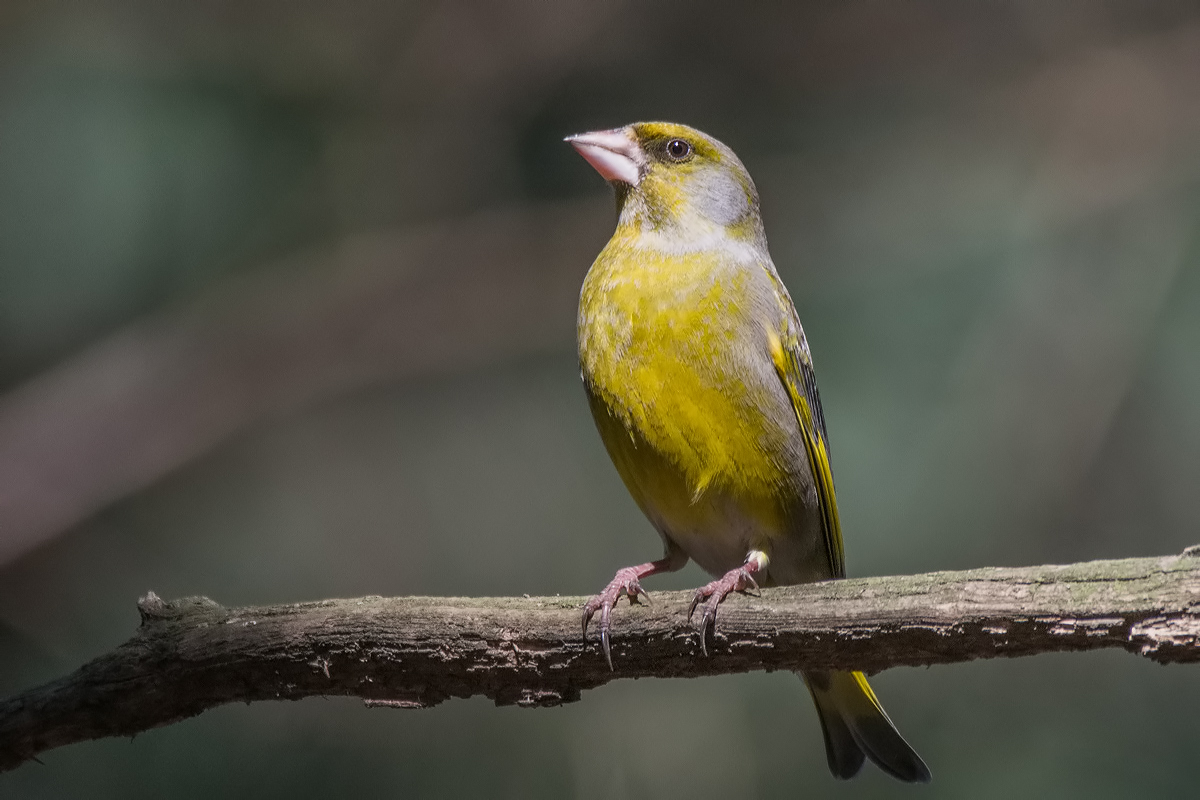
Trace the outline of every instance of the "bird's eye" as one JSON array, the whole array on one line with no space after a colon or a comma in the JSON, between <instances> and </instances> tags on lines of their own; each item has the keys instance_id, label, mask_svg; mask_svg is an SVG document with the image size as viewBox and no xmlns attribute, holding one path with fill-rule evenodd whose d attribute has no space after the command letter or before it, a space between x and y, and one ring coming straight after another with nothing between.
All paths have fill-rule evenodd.
<instances>
[{"instance_id":1,"label":"bird's eye","mask_svg":"<svg viewBox=\"0 0 1200 800\"><path fill-rule=\"evenodd\" d=\"M666 151L669 157L676 161L680 161L688 157L692 152L692 146L686 140L680 139L671 139L666 146Z\"/></svg>"}]
</instances>

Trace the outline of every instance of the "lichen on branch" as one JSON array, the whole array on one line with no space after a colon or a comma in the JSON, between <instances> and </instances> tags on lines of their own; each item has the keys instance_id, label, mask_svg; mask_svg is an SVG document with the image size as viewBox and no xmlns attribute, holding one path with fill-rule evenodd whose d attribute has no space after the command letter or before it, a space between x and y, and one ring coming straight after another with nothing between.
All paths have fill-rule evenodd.
<instances>
[{"instance_id":1,"label":"lichen on branch","mask_svg":"<svg viewBox=\"0 0 1200 800\"><path fill-rule=\"evenodd\" d=\"M370 706L425 708L451 697L487 696L497 703L536 707L577 701L584 690L629 677L691 677L765 670L852 668L874 672L900 665L927 665L1052 652L1120 648L1163 663L1200 661L1200 548L1190 548L1179 556L845 580L764 590L756 596L734 596L722 606L707 658L686 615L690 593L658 593L653 606L621 606L614 614L612 672L595 643L584 644L580 631L581 597L468 598L374 597L228 609L204 597L167 602L150 592L138 602L143 623L131 639L65 677L0 702L0 770L12 769L47 749L85 740L134 734L184 719L225 703L338 695L360 697Z\"/></svg>"}]
</instances>

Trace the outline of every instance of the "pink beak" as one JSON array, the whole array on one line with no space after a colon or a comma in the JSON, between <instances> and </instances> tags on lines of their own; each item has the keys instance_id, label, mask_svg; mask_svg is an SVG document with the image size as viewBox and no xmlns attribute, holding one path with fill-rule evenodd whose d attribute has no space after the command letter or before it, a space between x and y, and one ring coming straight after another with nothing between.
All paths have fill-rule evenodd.
<instances>
[{"instance_id":1,"label":"pink beak","mask_svg":"<svg viewBox=\"0 0 1200 800\"><path fill-rule=\"evenodd\" d=\"M629 127L578 134L564 138L609 182L621 182L636 187L641 179L646 158Z\"/></svg>"}]
</instances>

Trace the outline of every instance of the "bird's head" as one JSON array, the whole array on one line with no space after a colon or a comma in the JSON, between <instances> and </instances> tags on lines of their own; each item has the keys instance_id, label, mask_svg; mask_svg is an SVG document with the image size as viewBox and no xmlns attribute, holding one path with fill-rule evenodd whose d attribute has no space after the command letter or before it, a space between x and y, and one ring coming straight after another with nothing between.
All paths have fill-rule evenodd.
<instances>
[{"instance_id":1,"label":"bird's head","mask_svg":"<svg viewBox=\"0 0 1200 800\"><path fill-rule=\"evenodd\" d=\"M670 237L682 241L701 241L717 234L753 244L764 243L757 191L747 171L733 151L709 135L678 123L642 122L620 128L574 135L566 139L616 190L620 218L618 227Z\"/></svg>"}]
</instances>

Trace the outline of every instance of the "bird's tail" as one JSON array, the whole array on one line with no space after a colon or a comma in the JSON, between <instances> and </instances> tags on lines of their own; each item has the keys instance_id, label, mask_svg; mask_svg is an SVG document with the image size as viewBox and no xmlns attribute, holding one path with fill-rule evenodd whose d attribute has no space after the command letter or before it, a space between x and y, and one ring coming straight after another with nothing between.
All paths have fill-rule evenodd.
<instances>
[{"instance_id":1,"label":"bird's tail","mask_svg":"<svg viewBox=\"0 0 1200 800\"><path fill-rule=\"evenodd\" d=\"M902 781L928 783L932 774L920 757L901 736L885 712L862 672L836 672L806 673L801 674L813 697L823 730L829 767L835 777L846 780L857 774L867 757L885 772Z\"/></svg>"}]
</instances>

